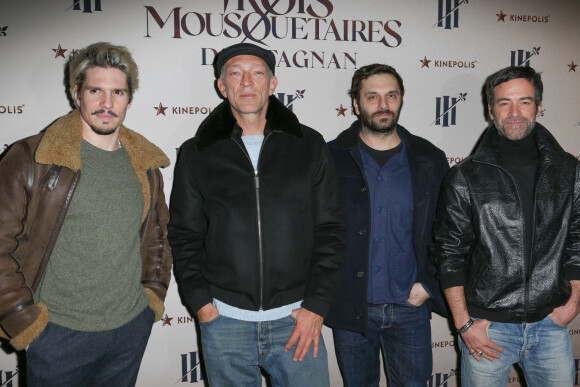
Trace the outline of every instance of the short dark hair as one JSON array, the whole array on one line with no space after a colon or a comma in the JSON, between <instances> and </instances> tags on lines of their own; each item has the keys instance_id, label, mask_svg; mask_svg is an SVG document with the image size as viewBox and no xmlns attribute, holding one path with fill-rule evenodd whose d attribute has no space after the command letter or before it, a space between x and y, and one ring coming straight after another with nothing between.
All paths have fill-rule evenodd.
<instances>
[{"instance_id":1,"label":"short dark hair","mask_svg":"<svg viewBox=\"0 0 580 387\"><path fill-rule=\"evenodd\" d=\"M353 76L350 91L349 89L348 93L353 100L359 101L360 93L362 86L362 81L374 75L379 74L389 74L393 75L396 79L400 90L401 98L404 96L404 88L403 81L401 77L394 68L388 65L384 64L379 64L375 63L375 64L366 65L358 69Z\"/></svg>"},{"instance_id":2,"label":"short dark hair","mask_svg":"<svg viewBox=\"0 0 580 387\"><path fill-rule=\"evenodd\" d=\"M534 101L538 107L542 101L543 85L540 74L530 67L525 67L511 66L502 69L489 76L486 81L486 86L487 102L491 108L494 104L494 98L493 89L497 86L503 83L516 79L520 79L520 78L528 80L533 85L535 93Z\"/></svg>"}]
</instances>

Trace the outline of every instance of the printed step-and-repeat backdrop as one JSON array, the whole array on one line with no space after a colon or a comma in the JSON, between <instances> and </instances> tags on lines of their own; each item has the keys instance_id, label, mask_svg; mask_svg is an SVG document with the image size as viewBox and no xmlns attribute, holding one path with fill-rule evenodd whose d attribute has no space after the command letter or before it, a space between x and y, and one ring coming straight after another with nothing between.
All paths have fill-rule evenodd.
<instances>
[{"instance_id":1,"label":"printed step-and-repeat backdrop","mask_svg":"<svg viewBox=\"0 0 580 387\"><path fill-rule=\"evenodd\" d=\"M216 90L213 63L217 51L236 42L252 42L274 51L279 82L275 95L305 123L319 131L330 141L355 120L347 93L354 71L364 65L377 62L393 65L402 75L406 90L400 123L415 134L423 136L445 151L451 166L468 156L487 125L482 90L486 76L507 65L530 66L542 72L545 88L543 108L539 121L546 126L569 153L580 156L580 59L580 2L576 0L414 0L122 0L1 0L0 5L0 152L19 139L39 132L58 117L71 110L64 79L64 65L70 53L98 40L128 46L139 66L141 84L124 123L163 148L173 164L163 172L168 196L178 147L195 133L199 125L221 100ZM139 375L137 386L204 385L195 323L181 303L175 281L171 282L163 320L155 324ZM459 367L456 340L448 321L434 315L432 323L434 366L429 386L457 386ZM16 353L3 341L0 352L0 386L17 386L24 370L23 355ZM343 385L332 346L332 332L325 327L323 333L328 348L332 387ZM580 318L570 324L577 365L580 357ZM508 386L521 386L520 378L514 368ZM383 375L381 386L388 385Z\"/></svg>"}]
</instances>

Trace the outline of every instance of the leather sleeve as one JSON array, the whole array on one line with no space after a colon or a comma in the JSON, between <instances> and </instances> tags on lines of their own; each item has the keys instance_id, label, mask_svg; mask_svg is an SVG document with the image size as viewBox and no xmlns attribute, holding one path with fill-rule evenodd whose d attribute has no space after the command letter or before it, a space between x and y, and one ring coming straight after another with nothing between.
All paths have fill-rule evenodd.
<instances>
[{"instance_id":1,"label":"leather sleeve","mask_svg":"<svg viewBox=\"0 0 580 387\"><path fill-rule=\"evenodd\" d=\"M165 298L171 277L172 260L171 249L167 237L167 226L169 219L169 213L165 199L163 187L163 179L159 169L149 170L149 180L151 185L152 201L149 214L145 222L145 232L142 243L141 252L143 263L143 270L141 282L146 289L150 289L156 296L157 300L149 293L150 301L150 305L156 314L157 321L163 313L162 304Z\"/></svg>"},{"instance_id":2,"label":"leather sleeve","mask_svg":"<svg viewBox=\"0 0 580 387\"><path fill-rule=\"evenodd\" d=\"M572 212L570 218L569 231L567 240L566 251L567 258L565 266L565 273L568 280L580 280L580 162L576 162Z\"/></svg>"},{"instance_id":3,"label":"leather sleeve","mask_svg":"<svg viewBox=\"0 0 580 387\"><path fill-rule=\"evenodd\" d=\"M459 167L454 167L448 174L444 180L440 191L435 220L433 224L434 243L431 247L431 254L438 268L438 276L443 290L455 286L465 286L470 255L475 243L475 236L471 213L471 205L468 184Z\"/></svg>"},{"instance_id":4,"label":"leather sleeve","mask_svg":"<svg viewBox=\"0 0 580 387\"><path fill-rule=\"evenodd\" d=\"M1 221L0 234L0 326L7 336L11 338L16 338L39 319L42 308L34 303L31 285L33 278L28 278L22 269L23 261L28 257L17 257L16 252L21 244L25 244L29 238L28 221L31 200L34 193L35 185L33 162L33 152L28 143L24 142L18 142L10 148L0 161L0 217ZM26 344L32 341L44 328L47 318L38 326L24 338L19 340Z\"/></svg>"}]
</instances>

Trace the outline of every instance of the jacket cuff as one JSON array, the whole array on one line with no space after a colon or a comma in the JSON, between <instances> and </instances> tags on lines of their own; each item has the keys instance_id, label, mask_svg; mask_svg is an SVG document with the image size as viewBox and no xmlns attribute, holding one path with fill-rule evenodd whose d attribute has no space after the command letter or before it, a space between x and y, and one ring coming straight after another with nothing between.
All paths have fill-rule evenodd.
<instances>
[{"instance_id":1,"label":"jacket cuff","mask_svg":"<svg viewBox=\"0 0 580 387\"><path fill-rule=\"evenodd\" d=\"M49 313L47 308L45 304L41 303L36 304L40 309L40 313L37 319L30 325L20 333L12 338L10 342L13 347L17 350L21 350L25 349L28 345L40 335L45 328L48 322Z\"/></svg>"},{"instance_id":2,"label":"jacket cuff","mask_svg":"<svg viewBox=\"0 0 580 387\"><path fill-rule=\"evenodd\" d=\"M580 280L580 268L578 267L569 266L565 267L565 276L569 281L574 280Z\"/></svg>"},{"instance_id":3,"label":"jacket cuff","mask_svg":"<svg viewBox=\"0 0 580 387\"><path fill-rule=\"evenodd\" d=\"M320 299L314 298L305 298L301 305L304 308L324 318L325 318L331 308L331 304L327 303L327 302Z\"/></svg>"},{"instance_id":4,"label":"jacket cuff","mask_svg":"<svg viewBox=\"0 0 580 387\"><path fill-rule=\"evenodd\" d=\"M465 274L462 272L458 273L454 272L447 274L438 276L441 284L441 289L444 290L452 287L461 286L466 287L466 281Z\"/></svg>"},{"instance_id":5,"label":"jacket cuff","mask_svg":"<svg viewBox=\"0 0 580 387\"><path fill-rule=\"evenodd\" d=\"M156 295L154 291L148 288L145 288L145 292L146 292L149 298L149 304L150 308L154 311L155 315L155 319L154 321L156 322L162 319L165 309L163 301Z\"/></svg>"}]
</instances>

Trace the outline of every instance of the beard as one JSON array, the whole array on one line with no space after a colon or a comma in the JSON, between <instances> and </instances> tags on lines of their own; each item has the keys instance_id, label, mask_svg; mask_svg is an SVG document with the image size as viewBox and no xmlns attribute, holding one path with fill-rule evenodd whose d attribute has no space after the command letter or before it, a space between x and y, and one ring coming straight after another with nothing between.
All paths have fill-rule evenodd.
<instances>
[{"instance_id":1,"label":"beard","mask_svg":"<svg viewBox=\"0 0 580 387\"><path fill-rule=\"evenodd\" d=\"M399 117L399 111L395 112L390 110L380 110L370 114L367 110L360 108L360 119L363 127L369 131L375 134L389 134L393 132L397 124ZM377 120L376 117L382 114L388 114L390 117L384 117Z\"/></svg>"},{"instance_id":2,"label":"beard","mask_svg":"<svg viewBox=\"0 0 580 387\"><path fill-rule=\"evenodd\" d=\"M511 140L520 140L528 136L532 131L535 126L536 121L534 117L530 120L522 116L512 117L505 119L500 122L498 120L494 120L494 123L500 135L501 135ZM517 129L506 129L506 127L509 123L515 121L523 121L524 123L522 127Z\"/></svg>"},{"instance_id":3,"label":"beard","mask_svg":"<svg viewBox=\"0 0 580 387\"><path fill-rule=\"evenodd\" d=\"M102 135L109 135L115 132L117 128L118 127L100 127L94 124L89 125L93 131L97 134ZM116 118L118 118L118 114L110 110L109 109L106 113ZM95 111L91 113L93 115L105 113L105 109L100 109L102 110Z\"/></svg>"}]
</instances>

